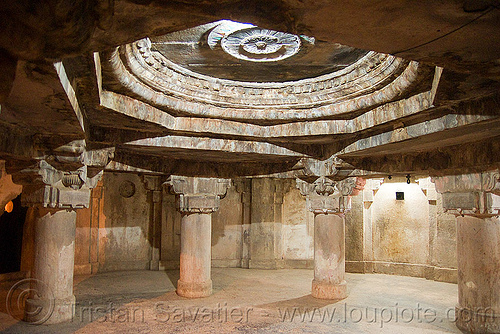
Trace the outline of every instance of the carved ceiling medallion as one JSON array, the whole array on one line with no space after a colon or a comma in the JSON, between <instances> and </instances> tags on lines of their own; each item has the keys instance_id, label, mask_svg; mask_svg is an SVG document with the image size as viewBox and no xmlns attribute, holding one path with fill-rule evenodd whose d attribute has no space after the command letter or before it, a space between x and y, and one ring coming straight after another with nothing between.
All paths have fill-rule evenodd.
<instances>
[{"instance_id":1,"label":"carved ceiling medallion","mask_svg":"<svg viewBox=\"0 0 500 334\"><path fill-rule=\"evenodd\" d=\"M221 39L221 47L227 53L239 59L250 61L259 62L279 61L295 55L299 51L301 43L299 36L291 34L255 27L251 27L233 32Z\"/></svg>"}]
</instances>

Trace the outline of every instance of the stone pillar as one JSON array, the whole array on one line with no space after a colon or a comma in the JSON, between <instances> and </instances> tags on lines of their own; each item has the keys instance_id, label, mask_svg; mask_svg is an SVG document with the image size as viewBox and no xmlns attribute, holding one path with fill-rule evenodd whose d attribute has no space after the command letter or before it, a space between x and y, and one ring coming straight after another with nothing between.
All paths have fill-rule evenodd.
<instances>
[{"instance_id":1,"label":"stone pillar","mask_svg":"<svg viewBox=\"0 0 500 334\"><path fill-rule=\"evenodd\" d=\"M177 286L177 294L184 297L191 298L208 297L212 292L211 267L211 214L219 209L220 198L224 196L230 184L230 180L207 178L200 178L171 176L167 182L173 191L178 195L179 209L182 214L181 227L180 277Z\"/></svg>"},{"instance_id":2,"label":"stone pillar","mask_svg":"<svg viewBox=\"0 0 500 334\"><path fill-rule=\"evenodd\" d=\"M362 188L363 183L355 178L351 178L340 181L333 181L325 177L321 177L311 184L298 179L297 185L303 195L307 196L307 208L314 213L314 278L312 284L312 296L321 299L343 299L347 297L347 288L345 278L345 220L344 213L350 209L350 195L356 195Z\"/></svg>"},{"instance_id":3,"label":"stone pillar","mask_svg":"<svg viewBox=\"0 0 500 334\"><path fill-rule=\"evenodd\" d=\"M38 206L31 208L36 216L34 229L35 233L34 248L35 255L31 277L36 280L32 282L32 288L37 294L29 296L25 306L25 321L32 323L38 323L51 324L72 321L75 298L73 294L73 281L76 225L76 210L66 210L48 209Z\"/></svg>"},{"instance_id":4,"label":"stone pillar","mask_svg":"<svg viewBox=\"0 0 500 334\"><path fill-rule=\"evenodd\" d=\"M500 333L500 189L500 171L496 171L474 174L457 175L433 178L438 192L442 194L444 211L457 215L457 252L458 274L458 304L456 308L456 326L464 332L475 333Z\"/></svg>"},{"instance_id":5,"label":"stone pillar","mask_svg":"<svg viewBox=\"0 0 500 334\"><path fill-rule=\"evenodd\" d=\"M192 212L183 214L181 225L181 243L180 266L180 278L177 285L177 294L184 297L193 298L205 297L211 295L212 291L211 268L211 213L206 212L202 213Z\"/></svg>"},{"instance_id":6,"label":"stone pillar","mask_svg":"<svg viewBox=\"0 0 500 334\"><path fill-rule=\"evenodd\" d=\"M325 299L342 299L347 297L346 282L344 278L345 270L345 218L343 214L339 213L320 213L315 212L314 225L314 278L312 284L312 296L316 298Z\"/></svg>"},{"instance_id":7,"label":"stone pillar","mask_svg":"<svg viewBox=\"0 0 500 334\"><path fill-rule=\"evenodd\" d=\"M25 183L24 190L22 196L23 205L30 206L31 213L34 217L34 254L35 254L31 276L31 293L26 301L25 308L25 321L35 324L54 324L72 320L75 301L73 293L73 281L76 223L76 209L89 207L91 190L96 184L101 174L91 179L87 178L85 167L75 172L64 172L57 170L46 162L42 160L35 169L30 170L23 174ZM28 178L31 182L27 183Z\"/></svg>"}]
</instances>

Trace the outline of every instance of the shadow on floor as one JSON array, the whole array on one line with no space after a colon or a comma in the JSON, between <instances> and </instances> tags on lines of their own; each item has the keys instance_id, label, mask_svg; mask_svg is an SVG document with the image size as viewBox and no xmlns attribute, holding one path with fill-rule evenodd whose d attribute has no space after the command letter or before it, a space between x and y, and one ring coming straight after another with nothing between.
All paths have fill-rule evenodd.
<instances>
[{"instance_id":1,"label":"shadow on floor","mask_svg":"<svg viewBox=\"0 0 500 334\"><path fill-rule=\"evenodd\" d=\"M269 309L267 308L275 309L294 308L298 307L309 308L313 309L314 308L320 308L328 306L339 302L342 300L324 300L315 298L311 295L306 295L301 297L287 300L280 301L272 303L258 305L255 307Z\"/></svg>"},{"instance_id":2,"label":"shadow on floor","mask_svg":"<svg viewBox=\"0 0 500 334\"><path fill-rule=\"evenodd\" d=\"M177 288L177 283L180 277L180 273L179 270L167 270L163 271L165 272L175 289Z\"/></svg>"}]
</instances>

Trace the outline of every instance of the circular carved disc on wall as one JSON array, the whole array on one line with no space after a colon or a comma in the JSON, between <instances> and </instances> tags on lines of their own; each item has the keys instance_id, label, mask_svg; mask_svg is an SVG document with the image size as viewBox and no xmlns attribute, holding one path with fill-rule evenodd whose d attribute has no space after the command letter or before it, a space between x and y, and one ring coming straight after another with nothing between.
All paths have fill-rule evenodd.
<instances>
[{"instance_id":1,"label":"circular carved disc on wall","mask_svg":"<svg viewBox=\"0 0 500 334\"><path fill-rule=\"evenodd\" d=\"M129 198L133 196L135 194L136 190L135 185L133 182L126 180L121 183L119 187L119 192L121 196L125 198Z\"/></svg>"}]
</instances>

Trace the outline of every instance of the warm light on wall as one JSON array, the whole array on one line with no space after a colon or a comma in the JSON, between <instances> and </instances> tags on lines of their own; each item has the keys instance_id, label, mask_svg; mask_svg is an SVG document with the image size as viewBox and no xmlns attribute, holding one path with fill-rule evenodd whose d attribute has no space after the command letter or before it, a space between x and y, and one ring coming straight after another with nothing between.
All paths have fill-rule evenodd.
<instances>
[{"instance_id":1,"label":"warm light on wall","mask_svg":"<svg viewBox=\"0 0 500 334\"><path fill-rule=\"evenodd\" d=\"M9 201L5 206L5 212L10 213L13 211L14 205L12 201Z\"/></svg>"}]
</instances>

